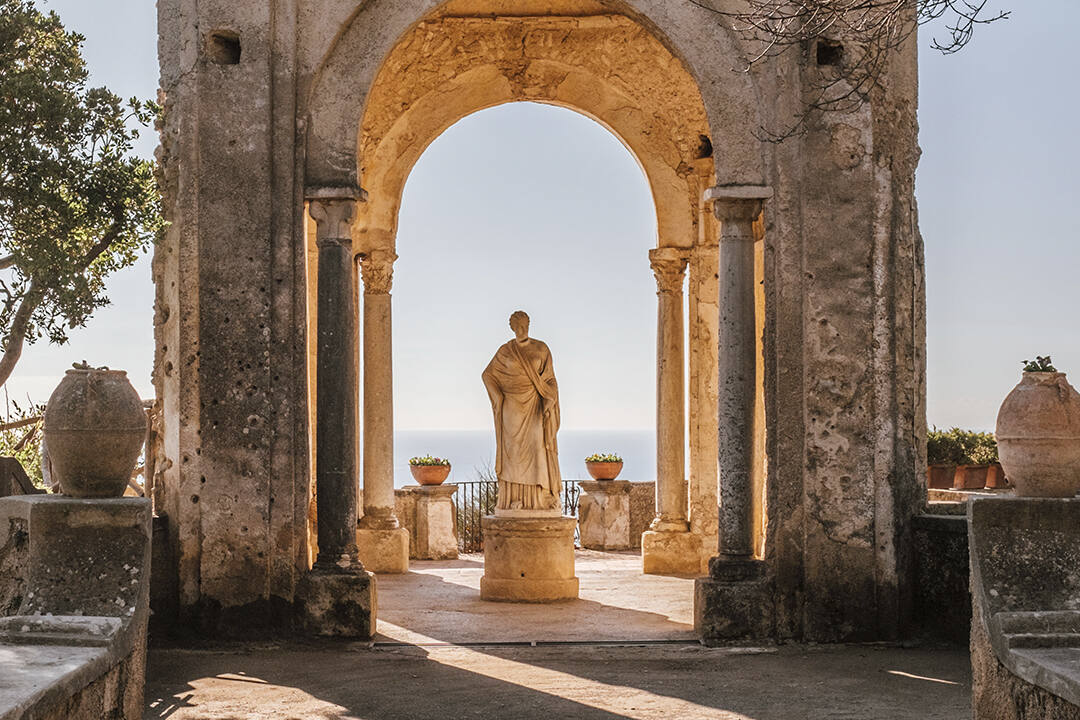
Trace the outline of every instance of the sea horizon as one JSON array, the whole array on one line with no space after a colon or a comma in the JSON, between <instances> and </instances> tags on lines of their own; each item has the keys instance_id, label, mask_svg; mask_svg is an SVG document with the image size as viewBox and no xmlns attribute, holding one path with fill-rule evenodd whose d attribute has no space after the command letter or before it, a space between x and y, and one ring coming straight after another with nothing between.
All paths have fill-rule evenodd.
<instances>
[{"instance_id":1,"label":"sea horizon","mask_svg":"<svg viewBox=\"0 0 1080 720\"><path fill-rule=\"evenodd\" d=\"M455 483L479 480L484 473L493 472L495 452L494 430L401 430L394 433L394 466L395 488L415 484L409 469L409 458L430 455L447 459L451 462L451 474L446 482ZM564 481L588 479L584 459L594 453L617 453L623 458L624 466L620 479L639 481L653 481L656 470L655 431L651 429L626 430L610 429L588 430L565 429L558 433L560 467Z\"/></svg>"}]
</instances>

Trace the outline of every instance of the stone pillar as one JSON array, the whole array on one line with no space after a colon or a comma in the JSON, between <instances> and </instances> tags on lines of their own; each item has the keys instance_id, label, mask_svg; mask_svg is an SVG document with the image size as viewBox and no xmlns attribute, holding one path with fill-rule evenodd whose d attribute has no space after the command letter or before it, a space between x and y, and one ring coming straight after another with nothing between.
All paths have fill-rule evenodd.
<instances>
[{"instance_id":1,"label":"stone pillar","mask_svg":"<svg viewBox=\"0 0 1080 720\"><path fill-rule=\"evenodd\" d=\"M647 573L697 574L700 562L700 541L690 534L687 516L687 491L685 471L685 418L683 285L689 252L678 248L659 248L650 251L650 259L656 279L658 292L657 367L657 448L656 515L649 529L642 537L643 572Z\"/></svg>"},{"instance_id":2,"label":"stone pillar","mask_svg":"<svg viewBox=\"0 0 1080 720\"><path fill-rule=\"evenodd\" d=\"M690 259L688 289L689 322L688 335L688 432L689 440L688 517L691 532L701 541L700 572L707 572L708 560L715 552L718 534L717 385L717 330L719 314L718 299L718 238L710 223L704 241L695 246Z\"/></svg>"},{"instance_id":3,"label":"stone pillar","mask_svg":"<svg viewBox=\"0 0 1080 720\"><path fill-rule=\"evenodd\" d=\"M581 492L578 509L578 521L580 532L580 543L582 548L594 550L630 550L630 482L621 480L599 481L594 480L580 482Z\"/></svg>"},{"instance_id":4,"label":"stone pillar","mask_svg":"<svg viewBox=\"0 0 1080 720\"><path fill-rule=\"evenodd\" d=\"M761 214L764 201L773 194L770 188L740 186L712 188L706 193L721 224L719 248L718 404L719 518L718 555L709 561L709 577L697 580L695 591L695 625L707 643L734 639L770 637L773 633L773 602L764 564L753 557L753 504L751 500L756 370L756 342L753 223Z\"/></svg>"},{"instance_id":5,"label":"stone pillar","mask_svg":"<svg viewBox=\"0 0 1080 720\"><path fill-rule=\"evenodd\" d=\"M315 565L320 570L363 571L357 556L355 525L357 509L356 439L357 427L357 373L355 351L355 271L353 266L351 230L356 201L353 197L310 198L309 211L317 226L316 242L318 250L317 275L318 298L317 325L315 462L318 553Z\"/></svg>"},{"instance_id":6,"label":"stone pillar","mask_svg":"<svg viewBox=\"0 0 1080 720\"><path fill-rule=\"evenodd\" d=\"M325 188L308 192L309 212L316 223L318 308L317 325L315 461L318 555L312 571L302 578L296 593L297 625L310 634L365 638L373 635L377 613L374 577L360 563L356 541L356 525L358 482L356 470L357 399L355 280L351 232L356 202L364 195L359 189Z\"/></svg>"},{"instance_id":7,"label":"stone pillar","mask_svg":"<svg viewBox=\"0 0 1080 720\"><path fill-rule=\"evenodd\" d=\"M363 416L363 515L359 522L357 537L360 558L368 569L377 573L403 573L408 571L409 543L408 531L401 527L395 513L393 454L393 425L391 288L394 262L398 257L390 250L377 250L361 255L361 272L363 280L363 383L364 393Z\"/></svg>"},{"instance_id":8,"label":"stone pillar","mask_svg":"<svg viewBox=\"0 0 1080 720\"><path fill-rule=\"evenodd\" d=\"M412 549L412 558L431 560L458 559L458 543L453 496L457 489L457 485L447 484L434 486L420 486L409 488L415 499L415 529L416 547Z\"/></svg>"}]
</instances>

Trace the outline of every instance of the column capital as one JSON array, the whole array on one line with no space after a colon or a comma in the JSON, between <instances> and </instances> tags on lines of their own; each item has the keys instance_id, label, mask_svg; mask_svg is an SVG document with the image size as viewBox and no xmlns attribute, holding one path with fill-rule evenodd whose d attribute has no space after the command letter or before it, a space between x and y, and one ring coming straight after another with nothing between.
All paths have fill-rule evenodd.
<instances>
[{"instance_id":1,"label":"column capital","mask_svg":"<svg viewBox=\"0 0 1080 720\"><path fill-rule=\"evenodd\" d=\"M705 193L705 200L713 204L713 209L716 216L720 221L737 221L752 222L756 220L761 213L765 202L773 196L773 189L767 186L745 185L732 185L711 187Z\"/></svg>"},{"instance_id":2,"label":"column capital","mask_svg":"<svg viewBox=\"0 0 1080 720\"><path fill-rule=\"evenodd\" d=\"M328 200L317 199L309 201L309 213L316 223L316 245L320 248L331 246L338 246L351 247L352 242L351 231L352 223L355 216L355 201L346 199Z\"/></svg>"},{"instance_id":3,"label":"column capital","mask_svg":"<svg viewBox=\"0 0 1080 720\"><path fill-rule=\"evenodd\" d=\"M678 293L682 291L683 281L689 258L689 251L683 248L664 247L653 249L649 251L650 264L653 270L657 283L658 293L662 294L673 293Z\"/></svg>"},{"instance_id":4,"label":"column capital","mask_svg":"<svg viewBox=\"0 0 1080 720\"><path fill-rule=\"evenodd\" d=\"M375 250L359 254L364 290L364 294L389 294L392 288L393 266L398 257L392 250Z\"/></svg>"}]
</instances>

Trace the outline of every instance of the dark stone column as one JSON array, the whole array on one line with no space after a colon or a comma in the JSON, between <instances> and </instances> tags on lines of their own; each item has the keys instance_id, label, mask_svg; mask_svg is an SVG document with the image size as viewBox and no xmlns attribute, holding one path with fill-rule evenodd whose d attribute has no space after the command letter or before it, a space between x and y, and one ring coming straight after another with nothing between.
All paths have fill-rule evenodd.
<instances>
[{"instance_id":1,"label":"dark stone column","mask_svg":"<svg viewBox=\"0 0 1080 720\"><path fill-rule=\"evenodd\" d=\"M309 211L317 226L318 265L317 274L318 307L317 314L316 413L316 490L318 533L318 553L315 570L351 572L364 570L357 557L356 533L358 477L356 466L357 412L356 297L351 231L357 199L349 197L322 197L309 200Z\"/></svg>"}]
</instances>

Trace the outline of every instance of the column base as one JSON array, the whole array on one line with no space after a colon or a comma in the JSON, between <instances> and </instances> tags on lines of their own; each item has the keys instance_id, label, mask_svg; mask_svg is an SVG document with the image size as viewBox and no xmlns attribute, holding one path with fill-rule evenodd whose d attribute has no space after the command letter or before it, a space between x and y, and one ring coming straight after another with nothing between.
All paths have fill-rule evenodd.
<instances>
[{"instance_id":1,"label":"column base","mask_svg":"<svg viewBox=\"0 0 1080 720\"><path fill-rule=\"evenodd\" d=\"M580 543L582 548L596 550L630 550L630 490L631 486L629 481L610 480L612 481L580 481L581 493L578 510L580 533Z\"/></svg>"},{"instance_id":2,"label":"column base","mask_svg":"<svg viewBox=\"0 0 1080 720\"><path fill-rule=\"evenodd\" d=\"M489 601L543 603L571 600L578 598L579 583L574 574L574 529L577 521L571 517L497 517L489 516L482 519L484 546L484 575L481 579L481 599Z\"/></svg>"},{"instance_id":3,"label":"column base","mask_svg":"<svg viewBox=\"0 0 1080 720\"><path fill-rule=\"evenodd\" d=\"M702 539L688 531L673 532L656 530L648 530L642 534L641 544L642 550L642 566L644 574L673 575L700 575L702 571L701 563L702 549Z\"/></svg>"},{"instance_id":4,"label":"column base","mask_svg":"<svg viewBox=\"0 0 1080 720\"><path fill-rule=\"evenodd\" d=\"M752 559L728 559L718 556L709 560L709 576L695 580L694 623L703 643L709 647L737 641L759 641L775 639L775 612L772 581L767 575L765 562Z\"/></svg>"},{"instance_id":5,"label":"column base","mask_svg":"<svg viewBox=\"0 0 1080 720\"><path fill-rule=\"evenodd\" d=\"M313 635L348 638L368 639L375 634L377 611L376 581L372 573L364 571L354 572L337 572L314 569L302 577L297 587L295 608L297 624L302 632Z\"/></svg>"},{"instance_id":6,"label":"column base","mask_svg":"<svg viewBox=\"0 0 1080 720\"><path fill-rule=\"evenodd\" d=\"M407 572L409 567L409 533L407 529L399 527L392 529L381 529L361 528L357 529L357 554L364 567L371 572L387 574L399 574Z\"/></svg>"}]
</instances>

